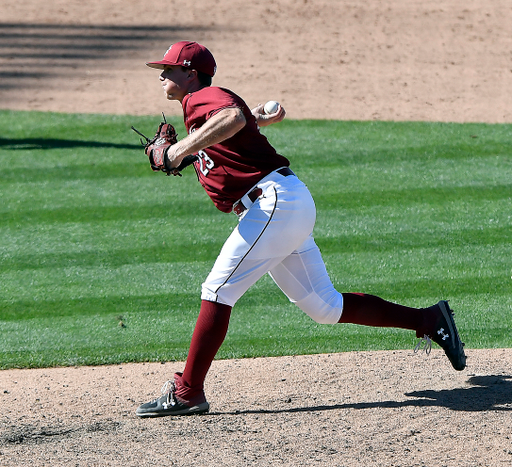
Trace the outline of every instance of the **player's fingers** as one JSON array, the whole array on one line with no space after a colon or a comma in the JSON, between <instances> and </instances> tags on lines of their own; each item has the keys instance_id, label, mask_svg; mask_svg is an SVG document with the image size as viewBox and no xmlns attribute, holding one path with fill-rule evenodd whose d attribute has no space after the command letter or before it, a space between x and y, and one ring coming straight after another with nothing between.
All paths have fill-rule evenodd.
<instances>
[{"instance_id":1,"label":"player's fingers","mask_svg":"<svg viewBox=\"0 0 512 467\"><path fill-rule=\"evenodd\" d=\"M285 118L286 112L284 108L280 105L279 105L277 110L275 113L267 115L268 121L271 123L276 123L281 121Z\"/></svg>"},{"instance_id":2,"label":"player's fingers","mask_svg":"<svg viewBox=\"0 0 512 467\"><path fill-rule=\"evenodd\" d=\"M285 118L286 114L285 108L280 105L279 104L278 113L277 111L278 115L279 121L283 120Z\"/></svg>"},{"instance_id":3,"label":"player's fingers","mask_svg":"<svg viewBox=\"0 0 512 467\"><path fill-rule=\"evenodd\" d=\"M264 114L264 104L259 103L258 105L251 110L251 113L256 117L258 117L260 115Z\"/></svg>"}]
</instances>

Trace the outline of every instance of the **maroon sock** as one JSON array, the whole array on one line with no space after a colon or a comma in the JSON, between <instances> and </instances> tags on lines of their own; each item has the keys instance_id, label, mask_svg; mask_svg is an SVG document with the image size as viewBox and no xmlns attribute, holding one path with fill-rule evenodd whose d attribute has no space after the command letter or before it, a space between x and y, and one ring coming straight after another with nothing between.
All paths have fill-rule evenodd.
<instances>
[{"instance_id":1,"label":"maroon sock","mask_svg":"<svg viewBox=\"0 0 512 467\"><path fill-rule=\"evenodd\" d=\"M376 327L391 327L408 329L418 331L424 326L424 310L420 309L403 306L386 301L376 296L364 294L348 293L343 293L343 311L339 323L350 323Z\"/></svg>"},{"instance_id":2,"label":"maroon sock","mask_svg":"<svg viewBox=\"0 0 512 467\"><path fill-rule=\"evenodd\" d=\"M224 340L227 332L232 307L227 305L203 300L201 304L201 308L193 334L185 368L183 375L177 373L176 384L176 396L182 400L191 403L198 403L204 400L203 386L206 375L217 352Z\"/></svg>"}]
</instances>

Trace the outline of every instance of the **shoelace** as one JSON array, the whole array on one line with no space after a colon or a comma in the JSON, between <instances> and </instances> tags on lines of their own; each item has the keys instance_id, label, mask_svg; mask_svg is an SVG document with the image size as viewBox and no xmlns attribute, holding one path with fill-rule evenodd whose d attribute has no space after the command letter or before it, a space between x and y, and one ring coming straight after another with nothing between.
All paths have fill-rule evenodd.
<instances>
[{"instance_id":1,"label":"shoelace","mask_svg":"<svg viewBox=\"0 0 512 467\"><path fill-rule=\"evenodd\" d=\"M414 349L414 353L418 353L417 352L422 350L428 355L430 354L432 346L432 342L431 338L427 335L425 334L423 338L421 338L419 342L417 344Z\"/></svg>"},{"instance_id":2,"label":"shoelace","mask_svg":"<svg viewBox=\"0 0 512 467\"><path fill-rule=\"evenodd\" d=\"M175 382L171 380L167 380L164 384L161 389L161 391L162 395L166 395L168 396L168 400L171 405L175 405L176 401L175 394Z\"/></svg>"}]
</instances>

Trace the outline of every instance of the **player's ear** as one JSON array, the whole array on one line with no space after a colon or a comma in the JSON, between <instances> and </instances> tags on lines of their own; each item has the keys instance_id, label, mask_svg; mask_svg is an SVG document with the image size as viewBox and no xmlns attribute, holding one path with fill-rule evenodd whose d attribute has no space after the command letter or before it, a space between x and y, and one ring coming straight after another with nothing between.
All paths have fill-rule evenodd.
<instances>
[{"instance_id":1,"label":"player's ear","mask_svg":"<svg viewBox=\"0 0 512 467\"><path fill-rule=\"evenodd\" d=\"M198 72L194 69L188 69L188 78L192 80L198 76Z\"/></svg>"}]
</instances>

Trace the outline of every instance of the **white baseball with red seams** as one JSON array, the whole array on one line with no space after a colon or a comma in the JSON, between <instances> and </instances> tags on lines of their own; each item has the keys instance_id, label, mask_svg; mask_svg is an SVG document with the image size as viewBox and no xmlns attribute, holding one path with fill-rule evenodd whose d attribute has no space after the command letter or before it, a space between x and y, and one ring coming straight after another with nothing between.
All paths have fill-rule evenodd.
<instances>
[{"instance_id":1,"label":"white baseball with red seams","mask_svg":"<svg viewBox=\"0 0 512 467\"><path fill-rule=\"evenodd\" d=\"M268 101L264 106L264 113L268 115L276 113L279 107L279 103L275 101Z\"/></svg>"}]
</instances>

